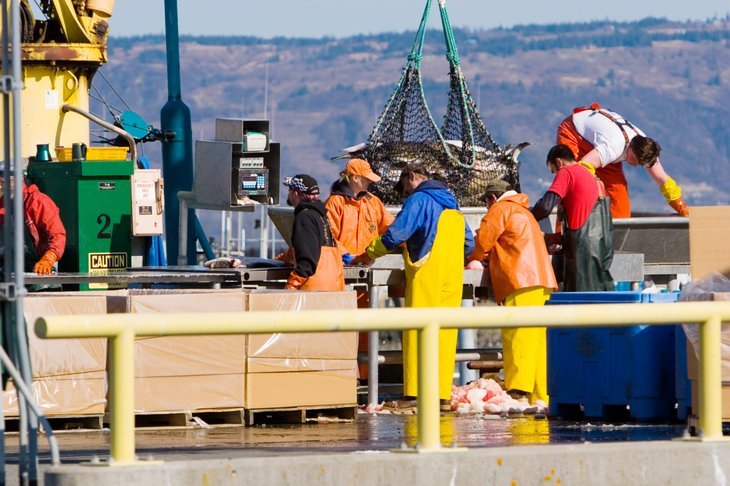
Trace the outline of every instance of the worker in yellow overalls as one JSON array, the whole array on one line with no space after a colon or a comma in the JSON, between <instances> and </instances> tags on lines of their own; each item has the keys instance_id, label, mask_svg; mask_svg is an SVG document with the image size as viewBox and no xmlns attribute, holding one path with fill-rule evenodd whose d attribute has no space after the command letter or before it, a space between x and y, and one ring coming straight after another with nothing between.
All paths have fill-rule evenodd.
<instances>
[{"instance_id":1,"label":"worker in yellow overalls","mask_svg":"<svg viewBox=\"0 0 730 486\"><path fill-rule=\"evenodd\" d=\"M510 306L543 306L552 291L558 287L543 236L538 224L528 207L528 196L518 193L504 180L497 180L489 182L482 198L489 210L482 220L476 236L475 248L470 258L471 261L488 261L490 277L495 299L499 304ZM547 385L547 370L546 329L542 327L502 329L505 386L509 394L516 399L526 398L532 403L541 400L548 404Z\"/></svg>"},{"instance_id":2,"label":"worker in yellow overalls","mask_svg":"<svg viewBox=\"0 0 730 486\"><path fill-rule=\"evenodd\" d=\"M403 170L395 189L406 196L403 207L385 233L374 240L367 249L368 257L377 258L389 252L405 242L406 250L403 254L406 278L406 307L459 307L461 303L463 283L463 271L465 258L471 254L474 246L473 234L460 211L455 197L443 181L434 179L432 174L421 164L412 164ZM439 394L443 411L449 411L457 341L457 330L441 330L439 336ZM417 331L410 330L403 333L404 396L389 405L400 410L412 408L416 406L417 384Z\"/></svg>"}]
</instances>

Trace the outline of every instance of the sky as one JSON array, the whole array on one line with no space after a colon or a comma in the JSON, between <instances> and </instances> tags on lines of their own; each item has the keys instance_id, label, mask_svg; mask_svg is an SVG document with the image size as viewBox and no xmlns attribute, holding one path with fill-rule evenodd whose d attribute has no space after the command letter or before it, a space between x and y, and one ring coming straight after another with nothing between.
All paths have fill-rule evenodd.
<instances>
[{"instance_id":1,"label":"sky","mask_svg":"<svg viewBox=\"0 0 730 486\"><path fill-rule=\"evenodd\" d=\"M352 35L415 30L418 26L426 0L178 0L179 28L181 34L198 35L240 35L270 38L275 36L298 37L344 37ZM557 1L537 0L447 0L446 6L452 26L475 28L509 27L521 24L544 24L601 20L632 21L652 16L678 20L704 20L715 17L723 17L730 13L730 2L723 0L670 1L666 0L561 0ZM111 36L130 36L148 34L162 34L164 30L164 0L117 0L111 23ZM440 27L436 5L438 0L433 0L430 27Z\"/></svg>"}]
</instances>

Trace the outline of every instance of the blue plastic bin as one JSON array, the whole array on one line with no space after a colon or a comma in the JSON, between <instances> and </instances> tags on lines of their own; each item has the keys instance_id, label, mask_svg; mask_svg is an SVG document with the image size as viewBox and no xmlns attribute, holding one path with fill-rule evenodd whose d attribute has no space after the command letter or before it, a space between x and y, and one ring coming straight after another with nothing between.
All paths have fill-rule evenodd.
<instances>
[{"instance_id":1,"label":"blue plastic bin","mask_svg":"<svg viewBox=\"0 0 730 486\"><path fill-rule=\"evenodd\" d=\"M632 326L595 328L549 329L547 334L548 354L548 392L550 396L550 412L552 416L598 418L624 418L628 415L637 420L656 420L673 418L675 411L676 394L675 383L675 326ZM643 294L637 292L563 292L553 294L547 305L604 303L628 303L669 302L676 301L677 294Z\"/></svg>"}]
</instances>

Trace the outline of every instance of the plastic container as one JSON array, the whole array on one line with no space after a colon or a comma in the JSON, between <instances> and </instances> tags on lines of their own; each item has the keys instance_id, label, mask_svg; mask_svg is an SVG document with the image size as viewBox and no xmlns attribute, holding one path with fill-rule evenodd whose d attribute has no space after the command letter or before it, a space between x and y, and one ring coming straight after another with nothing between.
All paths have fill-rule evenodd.
<instances>
[{"instance_id":1,"label":"plastic container","mask_svg":"<svg viewBox=\"0 0 730 486\"><path fill-rule=\"evenodd\" d=\"M552 416L615 419L657 420L673 418L675 414L675 325L661 326L634 326L561 329L549 329L547 334L548 354L548 392L550 396L550 412ZM567 292L553 294L547 305L611 303L671 302L676 300L678 294L642 294L638 292Z\"/></svg>"},{"instance_id":2,"label":"plastic container","mask_svg":"<svg viewBox=\"0 0 730 486\"><path fill-rule=\"evenodd\" d=\"M122 161L127 160L128 148L124 147L87 147L86 160L89 161ZM63 147L59 146L55 148L56 158L61 162L72 162L72 147Z\"/></svg>"}]
</instances>

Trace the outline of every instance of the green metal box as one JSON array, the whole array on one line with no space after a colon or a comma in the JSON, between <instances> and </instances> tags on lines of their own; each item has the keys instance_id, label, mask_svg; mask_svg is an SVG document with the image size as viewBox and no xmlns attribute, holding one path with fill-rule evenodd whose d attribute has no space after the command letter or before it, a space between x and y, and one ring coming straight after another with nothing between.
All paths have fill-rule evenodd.
<instances>
[{"instance_id":1,"label":"green metal box","mask_svg":"<svg viewBox=\"0 0 730 486\"><path fill-rule=\"evenodd\" d=\"M134 170L133 161L75 161L71 162L31 162L28 167L28 176L42 191L52 198L60 210L60 215L67 232L67 241L64 255L59 263L59 271L101 274L125 269L130 266L132 255L131 206L131 176ZM81 288L100 289L110 288L105 284L91 284Z\"/></svg>"}]
</instances>

